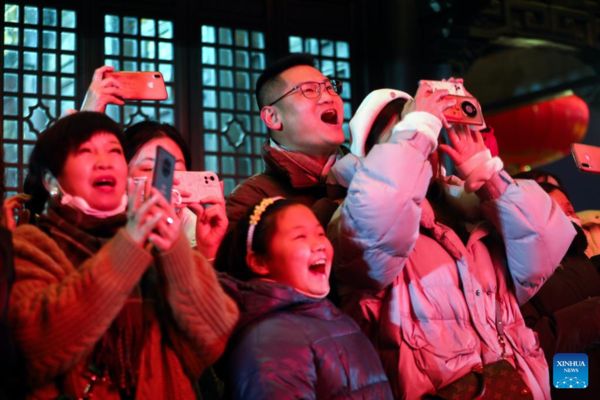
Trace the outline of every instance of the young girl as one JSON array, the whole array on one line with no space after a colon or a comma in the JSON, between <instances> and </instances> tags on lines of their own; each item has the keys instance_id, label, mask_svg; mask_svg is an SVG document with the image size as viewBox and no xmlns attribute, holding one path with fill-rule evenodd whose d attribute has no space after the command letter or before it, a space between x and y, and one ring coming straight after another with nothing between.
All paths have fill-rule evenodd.
<instances>
[{"instance_id":1,"label":"young girl","mask_svg":"<svg viewBox=\"0 0 600 400\"><path fill-rule=\"evenodd\" d=\"M233 399L328 398L349 398L392 399L392 394L380 361L372 346L356 324L325 298L329 291L329 280L333 251L321 225L310 209L296 202L279 198L266 198L250 210L226 238L217 258L217 266L227 270L234 278L228 277L221 279L225 289L237 302L242 312L242 317L228 346L228 388Z\"/></svg>"}]
</instances>

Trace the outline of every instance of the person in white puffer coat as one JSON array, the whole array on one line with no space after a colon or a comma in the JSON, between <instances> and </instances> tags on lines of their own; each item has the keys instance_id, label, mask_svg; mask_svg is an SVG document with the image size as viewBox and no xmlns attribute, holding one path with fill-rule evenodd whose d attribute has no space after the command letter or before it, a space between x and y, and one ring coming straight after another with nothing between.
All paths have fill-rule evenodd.
<instances>
[{"instance_id":1,"label":"person in white puffer coat","mask_svg":"<svg viewBox=\"0 0 600 400\"><path fill-rule=\"evenodd\" d=\"M473 203L480 213L467 213L454 207L466 203L448 195L448 179L440 176L436 154L442 121L447 124L442 113L449 105L441 95L422 83L414 101L405 93L390 89L375 91L366 98L351 122L352 152L336 164L329 177L348 188L347 196L329 224L328 235L337 250L334 271L343 301L341 308L357 320L377 348L396 397L413 399L443 394L448 385L505 359L523 380L507 382L525 398L550 399L548 367L534 332L525 326L519 307L536 293L559 264L575 234L572 224L544 191L533 181L515 181L504 171L502 162L487 151L479 134L458 127L448 130L452 146L441 145L456 165L464 186L465 198L479 198ZM384 138L365 152L365 144L377 115L389 103L398 99L410 102L402 120L394 126L391 135L373 133Z\"/></svg>"}]
</instances>

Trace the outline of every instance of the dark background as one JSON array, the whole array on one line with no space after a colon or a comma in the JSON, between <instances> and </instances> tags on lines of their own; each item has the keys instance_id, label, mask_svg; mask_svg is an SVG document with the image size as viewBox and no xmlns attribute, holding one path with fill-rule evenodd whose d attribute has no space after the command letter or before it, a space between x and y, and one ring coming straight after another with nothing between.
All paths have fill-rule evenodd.
<instances>
[{"instance_id":1,"label":"dark background","mask_svg":"<svg viewBox=\"0 0 600 400\"><path fill-rule=\"evenodd\" d=\"M5 3L51 9L77 11L77 27L71 30L77 35L77 47L66 52L77 57L75 72L53 74L75 80L75 90L67 100L77 105L81 103L95 68L103 64L106 58L105 37L110 36L126 39L122 34L109 34L105 29L105 16L164 19L173 22L174 65L172 119L190 145L194 170L210 169L218 173L229 188L262 168L257 144L266 137L263 127L241 128L242 118L256 118L258 109L229 112L218 106L207 106L202 70L215 67L204 63L201 52L202 26L263 33L264 37L263 59L267 64L290 52L289 37L316 38L321 42L349 43L350 60L330 59L335 63L349 61L352 73L344 81L352 90L347 102L349 116L371 90L388 87L415 94L419 79L439 79L450 76L465 77L467 87L481 102L484 112L496 113L534 103L571 91L585 100L590 110L590 122L584 143L600 146L600 80L597 73L600 69L600 0L217 0L14 0ZM18 122L18 135L4 133L0 139L7 162L9 194L21 190L28 154L36 139L25 132L31 119L25 106L7 117L5 104L4 121ZM558 175L569 192L577 210L595 208L600 192L600 177L578 173L570 155L543 168ZM58 112L45 112L42 101L63 95L41 95L44 71L23 70L22 64L10 71L5 67L2 73L19 75L19 88L23 87L23 74L38 75L39 94L12 93L0 79L0 89L4 97L40 99L38 114L46 113L49 124L58 117ZM2 51L32 51L23 46L23 37L18 44L8 42L5 35ZM206 110L220 116L219 126L206 128ZM22 21L5 23L2 27L28 29ZM234 95L251 95L252 89L229 88ZM260 70L218 67L257 75ZM220 143L211 150L206 146L209 137ZM125 125L131 122L121 113L121 122ZM52 51L59 55L65 53L61 48ZM40 41L38 53L46 52ZM48 29L39 22L38 31ZM126 56L113 56L126 62ZM139 35L128 39L143 40ZM228 125L236 128L225 132Z\"/></svg>"}]
</instances>

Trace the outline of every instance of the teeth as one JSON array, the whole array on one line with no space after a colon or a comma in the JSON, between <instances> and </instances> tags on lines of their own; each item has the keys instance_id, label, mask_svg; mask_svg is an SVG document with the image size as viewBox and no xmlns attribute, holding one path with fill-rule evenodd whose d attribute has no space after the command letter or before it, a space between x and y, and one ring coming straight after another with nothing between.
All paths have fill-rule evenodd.
<instances>
[{"instance_id":1,"label":"teeth","mask_svg":"<svg viewBox=\"0 0 600 400\"><path fill-rule=\"evenodd\" d=\"M94 184L97 185L110 185L114 184L114 180L110 179L111 178L107 178L105 179L101 179L95 182Z\"/></svg>"}]
</instances>

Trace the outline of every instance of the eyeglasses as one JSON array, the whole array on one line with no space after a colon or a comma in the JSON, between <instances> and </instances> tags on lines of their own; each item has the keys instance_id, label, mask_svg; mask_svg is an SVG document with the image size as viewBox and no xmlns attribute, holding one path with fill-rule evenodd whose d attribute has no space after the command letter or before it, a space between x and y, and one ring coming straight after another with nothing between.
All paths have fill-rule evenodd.
<instances>
[{"instance_id":1,"label":"eyeglasses","mask_svg":"<svg viewBox=\"0 0 600 400\"><path fill-rule=\"evenodd\" d=\"M297 90L300 89L303 95L308 99L313 99L321 97L321 85L323 85L329 94L333 96L339 96L342 92L342 81L332 79L324 82L306 82L298 85L294 87L283 95L274 101L269 104L269 106L273 106L276 103L292 93Z\"/></svg>"}]
</instances>

